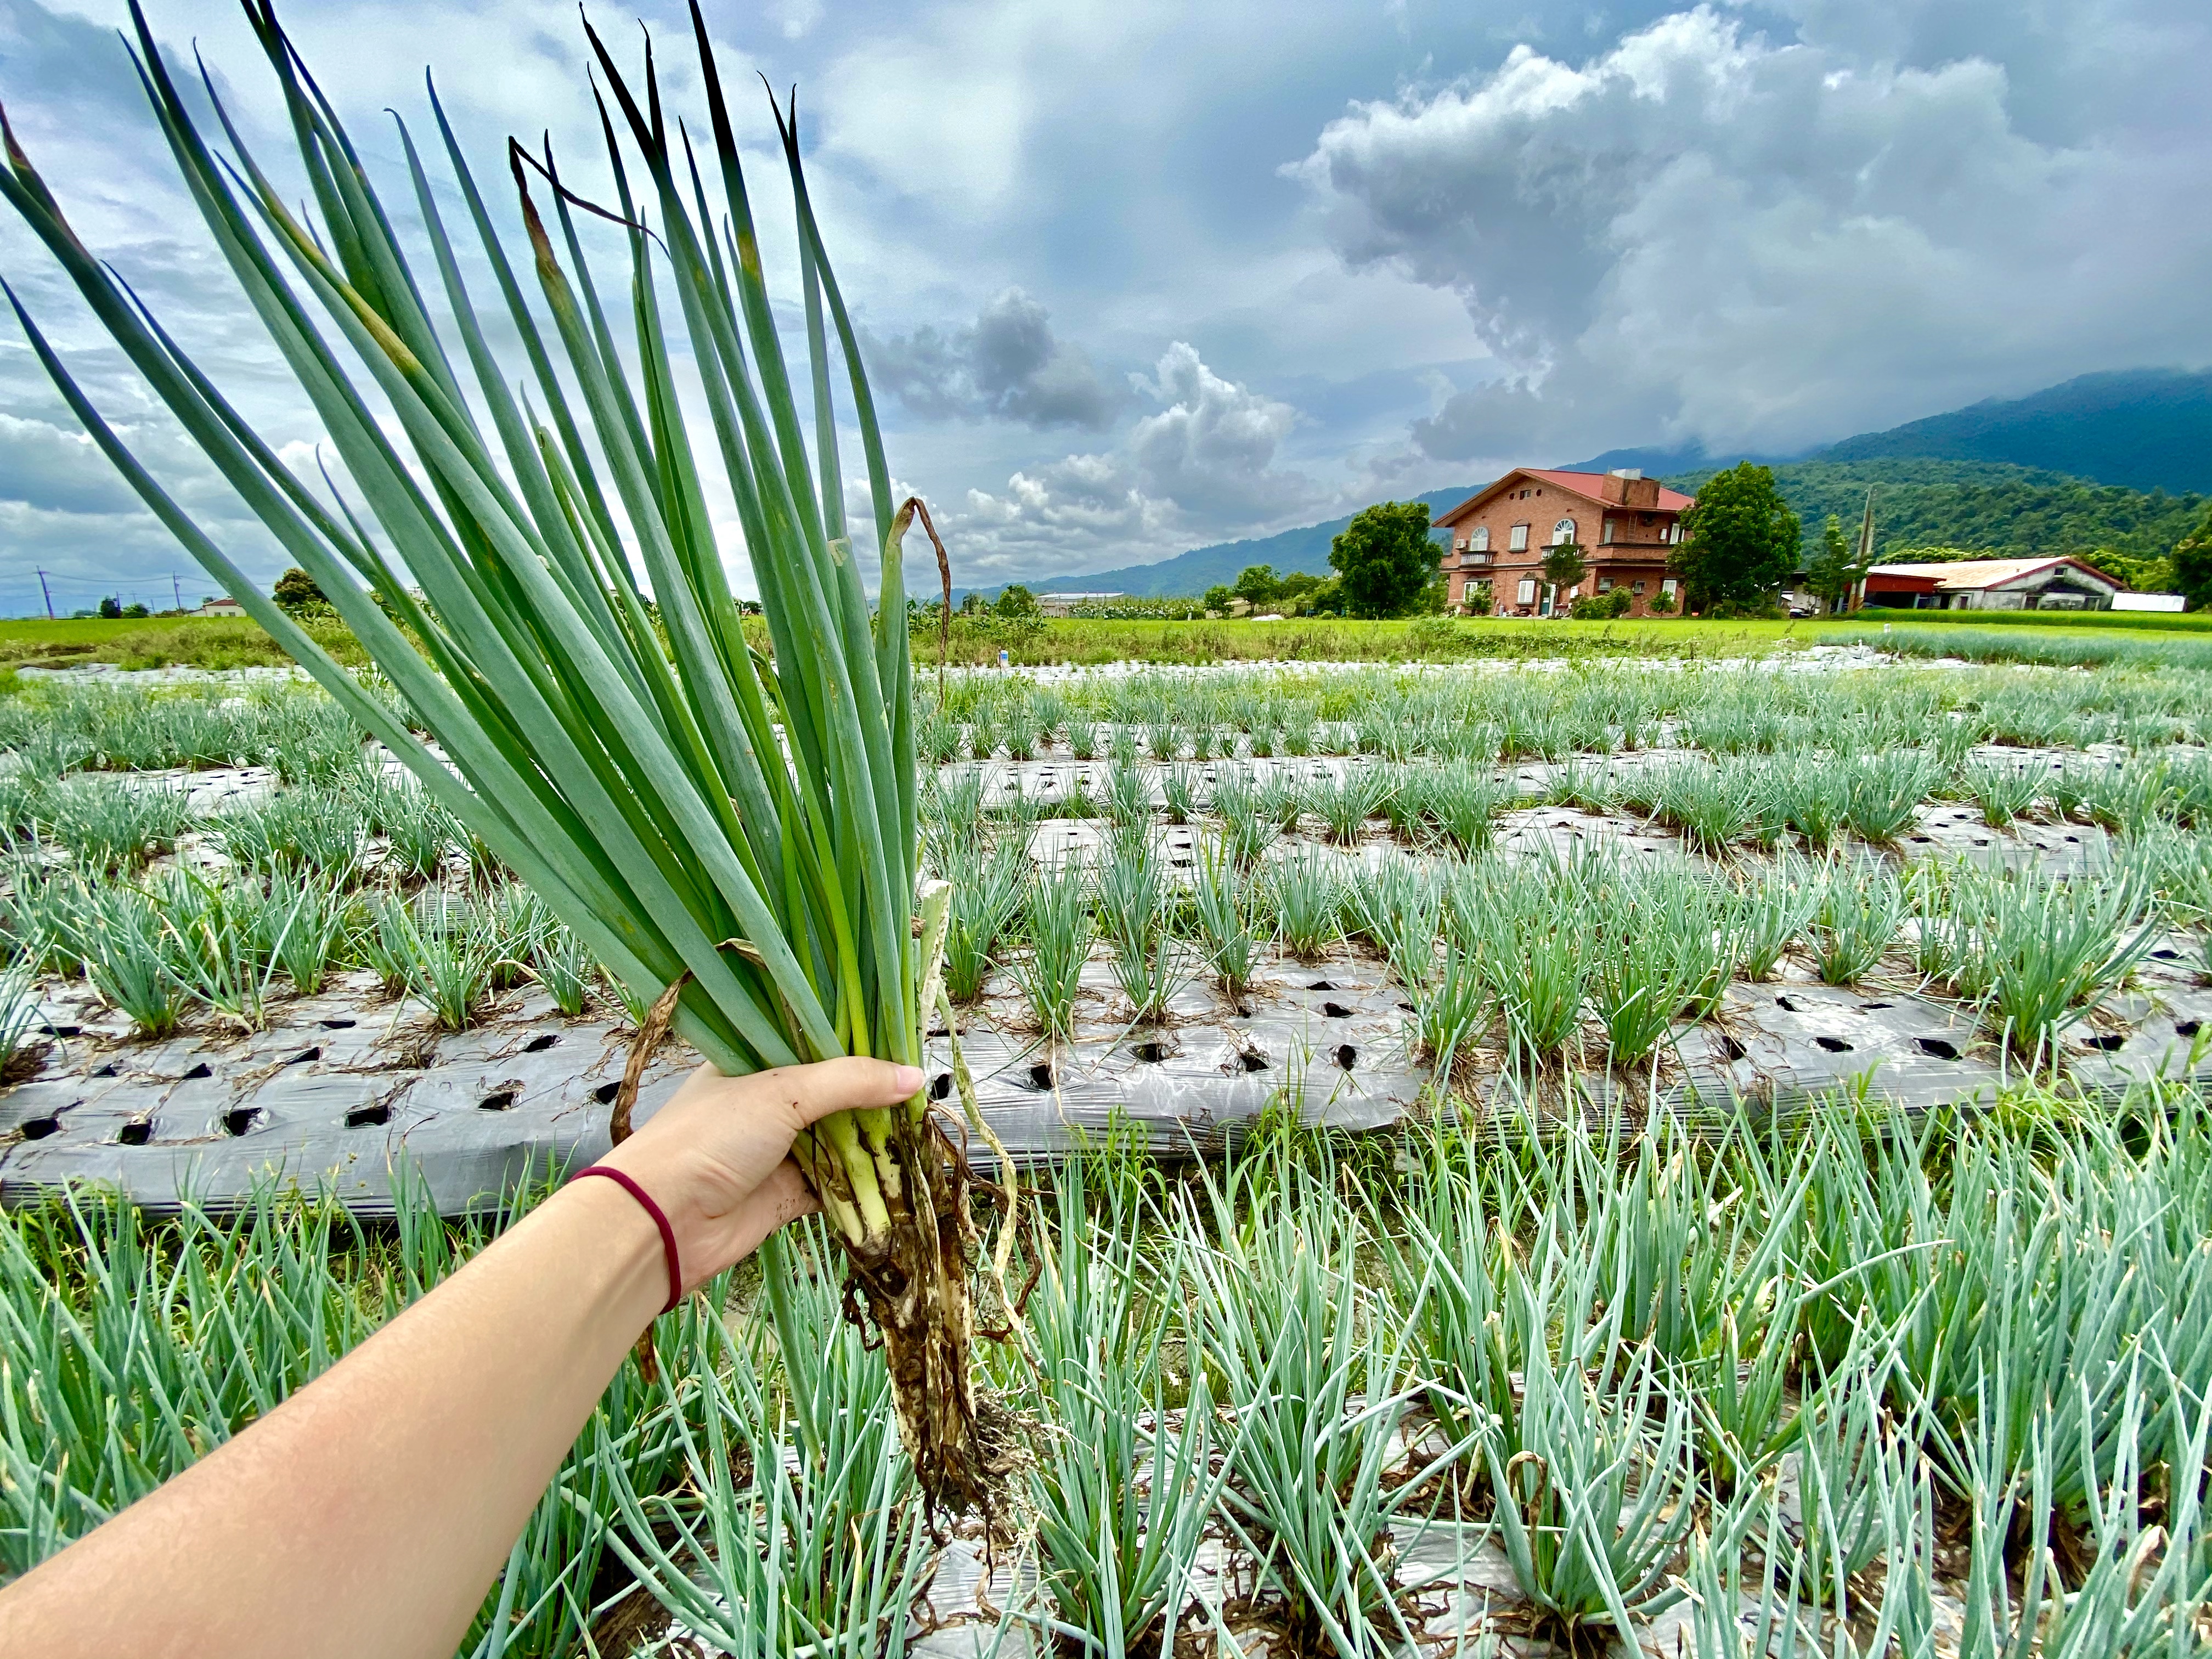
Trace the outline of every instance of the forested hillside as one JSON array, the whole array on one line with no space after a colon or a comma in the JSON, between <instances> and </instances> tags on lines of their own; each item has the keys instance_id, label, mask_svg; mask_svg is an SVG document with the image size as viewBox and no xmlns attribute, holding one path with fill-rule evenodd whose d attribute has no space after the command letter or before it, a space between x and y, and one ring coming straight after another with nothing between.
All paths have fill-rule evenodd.
<instances>
[{"instance_id":1,"label":"forested hillside","mask_svg":"<svg viewBox=\"0 0 2212 1659\"><path fill-rule=\"evenodd\" d=\"M2206 497L2094 483L2061 474L1995 463L1892 457L1856 461L1807 460L1774 467L1778 486L1800 519L1808 550L1832 512L1856 528L1870 484L1875 489L1876 545L1885 556L1906 549L1936 546L1984 550L1996 556L2025 556L2111 550L2136 559L2163 558L2204 514ZM1713 468L1671 477L1669 484L1693 494Z\"/></svg>"}]
</instances>

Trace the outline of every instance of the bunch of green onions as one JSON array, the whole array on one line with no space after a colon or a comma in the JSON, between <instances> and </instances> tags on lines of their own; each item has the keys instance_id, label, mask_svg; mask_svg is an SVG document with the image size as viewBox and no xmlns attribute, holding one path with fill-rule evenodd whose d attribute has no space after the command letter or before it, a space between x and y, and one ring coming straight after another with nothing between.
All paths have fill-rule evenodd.
<instances>
[{"instance_id":1,"label":"bunch of green onions","mask_svg":"<svg viewBox=\"0 0 2212 1659\"><path fill-rule=\"evenodd\" d=\"M848 1054L918 1062L932 928L917 926L916 785L901 542L918 503L897 508L852 325L824 252L800 167L795 110L775 112L795 203L813 429L811 452L773 314L734 133L699 9L692 7L714 151L703 172L686 131L670 131L648 52L640 97L586 25L616 113L596 94L617 199L594 207L562 185L551 152L508 151L550 337L542 329L434 93L430 107L475 235L526 361L523 391L493 351L412 136L400 125L416 212L435 270L420 281L353 144L263 0L244 3L283 94L315 211L295 216L206 82L228 153L220 156L194 119L135 0L136 67L181 174L216 245L322 422L362 502L302 484L118 277L82 245L10 131L0 185L151 387L290 558L312 576L444 752L441 760L270 601L118 440L9 289L33 348L89 434L164 524L293 656L570 925L641 1006L652 1002L708 1060L731 1074ZM977 1497L967 1285L956 1167L920 1096L903 1108L835 1115L797 1146L884 1340L906 1441L933 1501ZM704 477L716 465L735 505L773 655L749 645L711 521ZM623 227L629 253L628 367L576 231L579 207ZM829 329L836 330L873 502L871 522L847 523ZM663 295L672 291L712 432L697 443L682 409ZM860 567L870 542L880 554L879 611L872 623ZM565 259L532 196L533 171L550 205ZM635 192L617 125L644 167ZM450 330L432 324L433 289L442 289Z\"/></svg>"}]
</instances>

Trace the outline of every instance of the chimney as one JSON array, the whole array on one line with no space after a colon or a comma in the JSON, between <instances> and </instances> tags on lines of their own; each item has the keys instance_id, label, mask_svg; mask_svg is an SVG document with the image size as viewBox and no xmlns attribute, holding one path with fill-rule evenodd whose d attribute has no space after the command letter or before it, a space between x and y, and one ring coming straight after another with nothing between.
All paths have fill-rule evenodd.
<instances>
[{"instance_id":1,"label":"chimney","mask_svg":"<svg viewBox=\"0 0 2212 1659\"><path fill-rule=\"evenodd\" d=\"M1650 509L1657 507L1660 486L1656 479L1646 479L1639 468L1620 468L1611 471L1606 494L1607 499L1628 507Z\"/></svg>"}]
</instances>

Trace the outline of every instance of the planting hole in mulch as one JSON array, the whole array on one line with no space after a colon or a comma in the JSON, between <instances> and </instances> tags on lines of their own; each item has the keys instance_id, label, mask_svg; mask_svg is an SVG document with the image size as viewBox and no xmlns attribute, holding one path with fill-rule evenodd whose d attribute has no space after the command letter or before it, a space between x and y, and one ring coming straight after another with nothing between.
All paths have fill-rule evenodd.
<instances>
[{"instance_id":1,"label":"planting hole in mulch","mask_svg":"<svg viewBox=\"0 0 2212 1659\"><path fill-rule=\"evenodd\" d=\"M310 1047L287 1058L282 1064L288 1066L308 1063L319 1060L322 1056L322 1051L319 1047Z\"/></svg>"},{"instance_id":2,"label":"planting hole in mulch","mask_svg":"<svg viewBox=\"0 0 2212 1659\"><path fill-rule=\"evenodd\" d=\"M1334 1061L1340 1068L1347 1071L1354 1069L1358 1058L1358 1050L1354 1045L1347 1043L1340 1045L1334 1051Z\"/></svg>"},{"instance_id":3,"label":"planting hole in mulch","mask_svg":"<svg viewBox=\"0 0 2212 1659\"><path fill-rule=\"evenodd\" d=\"M1322 1011L1323 1017L1333 1019L1344 1019L1352 1018L1353 1010L1333 1001L1322 1003Z\"/></svg>"},{"instance_id":4,"label":"planting hole in mulch","mask_svg":"<svg viewBox=\"0 0 2212 1659\"><path fill-rule=\"evenodd\" d=\"M2124 1047L2128 1039L2124 1034L2103 1034L2083 1038L2083 1047L2101 1052L2114 1052Z\"/></svg>"},{"instance_id":5,"label":"planting hole in mulch","mask_svg":"<svg viewBox=\"0 0 2212 1659\"><path fill-rule=\"evenodd\" d=\"M1155 1040L1136 1045L1132 1051L1139 1060L1151 1064L1161 1063L1169 1058L1171 1051L1166 1043Z\"/></svg>"},{"instance_id":6,"label":"planting hole in mulch","mask_svg":"<svg viewBox=\"0 0 2212 1659\"><path fill-rule=\"evenodd\" d=\"M348 1129L384 1126L389 1122L391 1112L388 1103L379 1102L351 1109L345 1115L344 1124Z\"/></svg>"},{"instance_id":7,"label":"planting hole in mulch","mask_svg":"<svg viewBox=\"0 0 2212 1659\"><path fill-rule=\"evenodd\" d=\"M2201 1028L2201 1022L2194 1018L2175 1022L2173 1029L2178 1036L2189 1038L2195 1038Z\"/></svg>"},{"instance_id":8,"label":"planting hole in mulch","mask_svg":"<svg viewBox=\"0 0 2212 1659\"><path fill-rule=\"evenodd\" d=\"M621 1085L618 1079L600 1085L592 1091L594 1101L600 1105L611 1104L620 1091Z\"/></svg>"},{"instance_id":9,"label":"planting hole in mulch","mask_svg":"<svg viewBox=\"0 0 2212 1659\"><path fill-rule=\"evenodd\" d=\"M117 1143L123 1146L141 1146L149 1143L153 1125L149 1120L125 1123L118 1132Z\"/></svg>"},{"instance_id":10,"label":"planting hole in mulch","mask_svg":"<svg viewBox=\"0 0 2212 1659\"><path fill-rule=\"evenodd\" d=\"M357 1024L357 1021L349 1018L334 1017L322 1019L319 1023L324 1029L331 1030L343 1030L354 1029Z\"/></svg>"},{"instance_id":11,"label":"planting hole in mulch","mask_svg":"<svg viewBox=\"0 0 2212 1659\"><path fill-rule=\"evenodd\" d=\"M1917 1048L1923 1055L1950 1061L1955 1061L1962 1058L1960 1050L1952 1043L1942 1038L1923 1036L1915 1039Z\"/></svg>"},{"instance_id":12,"label":"planting hole in mulch","mask_svg":"<svg viewBox=\"0 0 2212 1659\"><path fill-rule=\"evenodd\" d=\"M222 1133L233 1137L243 1137L259 1126L265 1115L260 1109L240 1106L224 1112L220 1120Z\"/></svg>"},{"instance_id":13,"label":"planting hole in mulch","mask_svg":"<svg viewBox=\"0 0 2212 1659\"><path fill-rule=\"evenodd\" d=\"M1853 1050L1854 1045L1844 1040L1827 1036L1820 1036L1814 1038L1816 1044L1823 1049L1832 1053L1848 1053Z\"/></svg>"},{"instance_id":14,"label":"planting hole in mulch","mask_svg":"<svg viewBox=\"0 0 2212 1659\"><path fill-rule=\"evenodd\" d=\"M929 1097L933 1101L942 1101L950 1097L955 1079L950 1071L938 1073L931 1081L928 1091Z\"/></svg>"},{"instance_id":15,"label":"planting hole in mulch","mask_svg":"<svg viewBox=\"0 0 2212 1659\"><path fill-rule=\"evenodd\" d=\"M537 1053L543 1052L554 1047L560 1040L557 1034L547 1033L532 1039L524 1048L525 1053Z\"/></svg>"},{"instance_id":16,"label":"planting hole in mulch","mask_svg":"<svg viewBox=\"0 0 2212 1659\"><path fill-rule=\"evenodd\" d=\"M515 1105L518 1091L513 1088L504 1088L486 1096L477 1103L480 1109L492 1111L507 1111Z\"/></svg>"},{"instance_id":17,"label":"planting hole in mulch","mask_svg":"<svg viewBox=\"0 0 2212 1659\"><path fill-rule=\"evenodd\" d=\"M1054 1075L1051 1064L1041 1061L1031 1065L1028 1069L1029 1087L1039 1091L1049 1091L1054 1086Z\"/></svg>"},{"instance_id":18,"label":"planting hole in mulch","mask_svg":"<svg viewBox=\"0 0 2212 1659\"><path fill-rule=\"evenodd\" d=\"M202 1080L212 1076L211 1068L205 1062L197 1064L182 1074L180 1080L185 1081Z\"/></svg>"},{"instance_id":19,"label":"planting hole in mulch","mask_svg":"<svg viewBox=\"0 0 2212 1659\"><path fill-rule=\"evenodd\" d=\"M20 1135L27 1141L43 1139L58 1133L60 1127L58 1118L54 1115L26 1121L20 1127Z\"/></svg>"}]
</instances>

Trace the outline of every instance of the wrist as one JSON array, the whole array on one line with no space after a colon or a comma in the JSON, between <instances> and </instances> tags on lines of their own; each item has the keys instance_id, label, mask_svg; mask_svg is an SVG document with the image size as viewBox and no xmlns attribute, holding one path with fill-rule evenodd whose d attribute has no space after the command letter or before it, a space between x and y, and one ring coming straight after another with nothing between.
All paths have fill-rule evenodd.
<instances>
[{"instance_id":1,"label":"wrist","mask_svg":"<svg viewBox=\"0 0 2212 1659\"><path fill-rule=\"evenodd\" d=\"M587 1240L585 1256L592 1265L591 1290L604 1297L608 1314L634 1336L662 1311L669 1298L670 1283L660 1231L645 1207L615 1181L597 1178L570 1182L552 1196L541 1212L550 1212Z\"/></svg>"}]
</instances>

